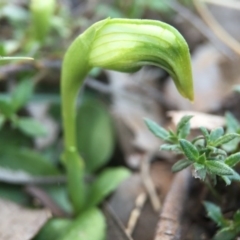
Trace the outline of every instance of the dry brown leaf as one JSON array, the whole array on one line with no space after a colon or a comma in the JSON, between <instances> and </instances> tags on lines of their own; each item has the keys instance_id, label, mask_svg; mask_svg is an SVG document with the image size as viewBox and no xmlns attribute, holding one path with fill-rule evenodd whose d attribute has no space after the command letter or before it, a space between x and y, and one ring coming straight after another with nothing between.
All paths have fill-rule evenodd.
<instances>
[{"instance_id":1,"label":"dry brown leaf","mask_svg":"<svg viewBox=\"0 0 240 240\"><path fill-rule=\"evenodd\" d=\"M0 199L0 207L1 211L0 218L0 240L28 240L32 239L51 216L51 212L45 209L39 210L33 210L25 208L19 205L8 200Z\"/></svg>"}]
</instances>

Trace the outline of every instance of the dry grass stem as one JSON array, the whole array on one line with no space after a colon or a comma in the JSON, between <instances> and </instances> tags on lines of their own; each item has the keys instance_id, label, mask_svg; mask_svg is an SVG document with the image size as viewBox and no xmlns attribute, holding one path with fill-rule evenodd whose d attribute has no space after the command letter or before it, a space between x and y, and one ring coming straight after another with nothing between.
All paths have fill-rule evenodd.
<instances>
[{"instance_id":1,"label":"dry grass stem","mask_svg":"<svg viewBox=\"0 0 240 240\"><path fill-rule=\"evenodd\" d=\"M198 0L194 0L193 2L197 10L201 16L208 25L216 35L223 42L230 48L235 52L240 55L240 43L224 30L221 26L213 16L210 12L206 6L202 1Z\"/></svg>"},{"instance_id":2,"label":"dry grass stem","mask_svg":"<svg viewBox=\"0 0 240 240\"><path fill-rule=\"evenodd\" d=\"M201 0L204 2L217 5L226 7L231 8L238 10L240 10L240 2L236 0L226 0L228 1L224 0Z\"/></svg>"}]
</instances>

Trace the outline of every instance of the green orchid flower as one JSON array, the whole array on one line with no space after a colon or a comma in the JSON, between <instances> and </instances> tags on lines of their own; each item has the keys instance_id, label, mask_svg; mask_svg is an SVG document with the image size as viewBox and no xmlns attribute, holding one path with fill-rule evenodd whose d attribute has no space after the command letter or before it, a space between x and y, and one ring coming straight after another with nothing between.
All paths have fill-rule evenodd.
<instances>
[{"instance_id":1,"label":"green orchid flower","mask_svg":"<svg viewBox=\"0 0 240 240\"><path fill-rule=\"evenodd\" d=\"M191 101L194 99L191 63L188 45L180 33L173 27L163 22L152 20L124 19L105 19L94 24L78 37L74 41L68 49L64 58L61 79L61 84L62 106L65 148L63 156L63 163L65 164L67 171L70 196L77 212L81 211L84 202L83 195L84 188L82 183L83 181L84 163L77 151L76 144L76 126L75 122L76 116L75 105L78 92L86 76L92 68L97 67L124 72L134 72L146 65L152 65L160 67L167 71L172 78L180 94Z\"/></svg>"}]
</instances>

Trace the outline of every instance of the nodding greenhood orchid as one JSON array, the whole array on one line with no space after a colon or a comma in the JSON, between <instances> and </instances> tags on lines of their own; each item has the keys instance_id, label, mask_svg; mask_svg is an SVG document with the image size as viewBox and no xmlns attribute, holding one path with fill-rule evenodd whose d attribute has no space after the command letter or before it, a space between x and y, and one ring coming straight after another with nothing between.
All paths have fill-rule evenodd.
<instances>
[{"instance_id":1,"label":"nodding greenhood orchid","mask_svg":"<svg viewBox=\"0 0 240 240\"><path fill-rule=\"evenodd\" d=\"M75 104L78 92L85 78L91 69L95 67L101 67L106 69L124 72L135 72L145 65L152 65L160 67L167 71L171 76L178 90L182 96L192 101L194 96L190 55L187 43L182 36L176 29L165 23L159 21L149 20L125 19L106 19L96 23L90 27L83 33L77 37L68 49L64 57L61 80L62 109L63 117L65 149L63 156L63 161L67 169L69 189L70 196L77 212L81 210L82 203L84 202L82 191L84 191L82 181L84 165L83 161L77 152L76 146L75 125Z\"/></svg>"}]
</instances>

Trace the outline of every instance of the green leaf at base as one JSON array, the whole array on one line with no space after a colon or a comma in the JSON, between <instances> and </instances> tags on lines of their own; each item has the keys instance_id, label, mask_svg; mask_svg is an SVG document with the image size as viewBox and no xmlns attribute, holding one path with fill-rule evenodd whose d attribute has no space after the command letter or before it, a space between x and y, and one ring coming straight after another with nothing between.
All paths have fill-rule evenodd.
<instances>
[{"instance_id":1,"label":"green leaf at base","mask_svg":"<svg viewBox=\"0 0 240 240\"><path fill-rule=\"evenodd\" d=\"M105 240L105 236L106 226L105 219L103 215L98 209L94 208L85 211L78 217L73 221L71 225L67 230L63 237L62 237L58 240Z\"/></svg>"},{"instance_id":2,"label":"green leaf at base","mask_svg":"<svg viewBox=\"0 0 240 240\"><path fill-rule=\"evenodd\" d=\"M130 176L130 172L126 168L120 167L116 168L109 168L103 171L95 180L92 186L91 186L88 198L88 202L86 204L88 208L95 206L102 202L104 198L110 194L110 193L116 189L121 182Z\"/></svg>"},{"instance_id":3,"label":"green leaf at base","mask_svg":"<svg viewBox=\"0 0 240 240\"><path fill-rule=\"evenodd\" d=\"M44 125L43 125L39 122L32 118L24 117L20 118L19 118L16 123L17 126L22 132L31 137L40 137L45 136L47 135L47 131Z\"/></svg>"},{"instance_id":4,"label":"green leaf at base","mask_svg":"<svg viewBox=\"0 0 240 240\"><path fill-rule=\"evenodd\" d=\"M44 226L40 231L36 237L35 236L34 240L56 240L63 236L65 233L70 227L73 221L69 219L50 219Z\"/></svg>"},{"instance_id":5,"label":"green leaf at base","mask_svg":"<svg viewBox=\"0 0 240 240\"><path fill-rule=\"evenodd\" d=\"M91 173L96 171L107 163L110 159L114 149L115 143L114 130L111 117L109 113L103 104L98 101L91 98L86 99L78 110L77 117L77 146L79 151L81 155L85 161L86 170Z\"/></svg>"}]
</instances>

